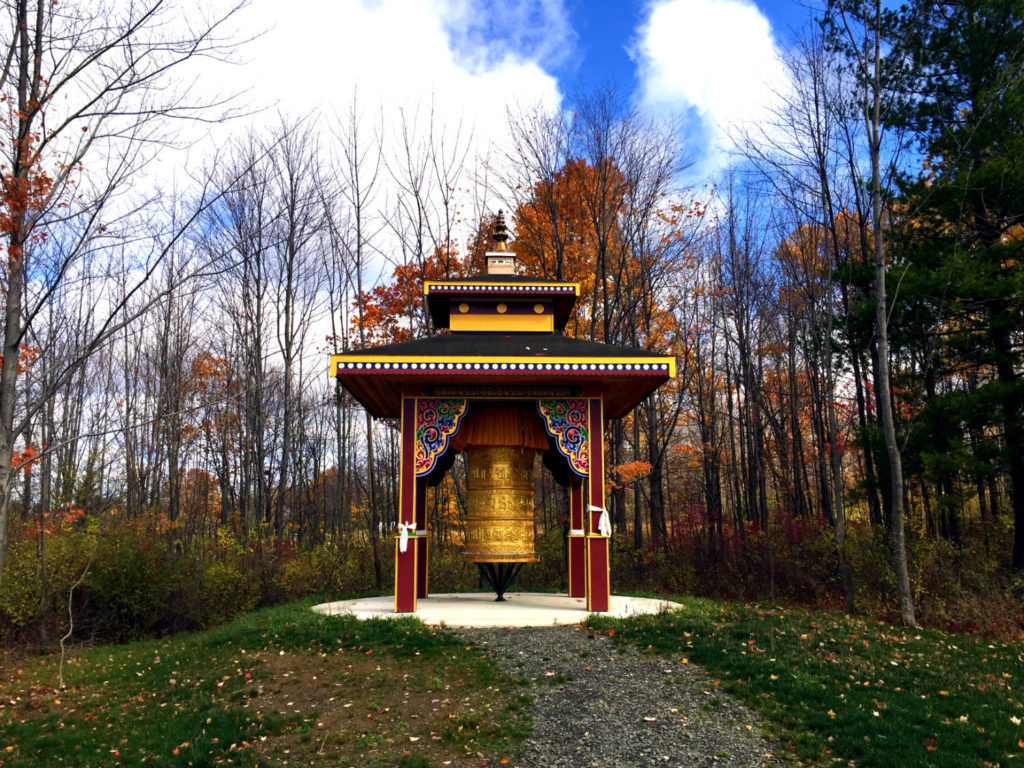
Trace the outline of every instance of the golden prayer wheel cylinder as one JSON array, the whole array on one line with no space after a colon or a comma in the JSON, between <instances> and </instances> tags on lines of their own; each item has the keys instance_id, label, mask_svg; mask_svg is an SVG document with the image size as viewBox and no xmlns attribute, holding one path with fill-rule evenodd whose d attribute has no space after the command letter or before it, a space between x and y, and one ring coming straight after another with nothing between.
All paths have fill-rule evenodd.
<instances>
[{"instance_id":1,"label":"golden prayer wheel cylinder","mask_svg":"<svg viewBox=\"0 0 1024 768\"><path fill-rule=\"evenodd\" d=\"M467 470L467 522L464 555L471 563L521 563L538 561L534 547L534 492L533 475L534 451L502 446L466 446Z\"/></svg>"}]
</instances>

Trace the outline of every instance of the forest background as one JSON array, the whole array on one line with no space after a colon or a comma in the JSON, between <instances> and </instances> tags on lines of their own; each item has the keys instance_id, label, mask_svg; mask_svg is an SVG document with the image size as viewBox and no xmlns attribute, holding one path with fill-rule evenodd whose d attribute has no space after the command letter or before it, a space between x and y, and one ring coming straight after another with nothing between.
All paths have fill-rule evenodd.
<instances>
[{"instance_id":1,"label":"forest background","mask_svg":"<svg viewBox=\"0 0 1024 768\"><path fill-rule=\"evenodd\" d=\"M506 143L478 154L469 125L454 129L429 112L386 114L362 94L330 121L284 115L228 141L190 182L147 195L138 180L184 121L224 122L239 108L233 101L198 103L167 80L169 72L237 49L222 18L175 26L172 5L156 0L101 17L82 5L6 2L8 35L0 88L4 132L0 221L7 252L0 396L0 637L45 647L72 630L78 639L117 639L209 625L253 607L315 592L333 597L390 587L397 488L397 430L370 418L327 374L327 354L431 334L422 280L480 274L496 209L505 208L522 274L580 282L581 296L567 334L676 356L678 376L607 430L614 588L789 600L876 612L881 617L1015 637L1024 630L1024 391L1022 376L1024 161L1024 3L1008 0L883 4L837 0L823 8L786 61L789 82L766 121L734 137L736 160L717 182L697 189L680 184L687 158L677 125L655 122L609 88L577 92L565 110L510 110ZM458 463L428 502L432 590L472 588L477 576L458 556L465 515L464 468ZM523 572L523 587L564 588L567 500L547 474L538 471L536 529L540 563Z\"/></svg>"}]
</instances>

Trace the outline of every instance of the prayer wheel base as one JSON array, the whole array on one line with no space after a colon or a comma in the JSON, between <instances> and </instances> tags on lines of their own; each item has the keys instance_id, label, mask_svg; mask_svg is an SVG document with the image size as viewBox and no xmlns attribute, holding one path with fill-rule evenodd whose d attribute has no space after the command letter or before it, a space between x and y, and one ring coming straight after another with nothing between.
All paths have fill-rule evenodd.
<instances>
[{"instance_id":1,"label":"prayer wheel base","mask_svg":"<svg viewBox=\"0 0 1024 768\"><path fill-rule=\"evenodd\" d=\"M496 593L496 601L504 601L504 594L517 577L525 562L478 562L477 566L483 580L490 584Z\"/></svg>"}]
</instances>

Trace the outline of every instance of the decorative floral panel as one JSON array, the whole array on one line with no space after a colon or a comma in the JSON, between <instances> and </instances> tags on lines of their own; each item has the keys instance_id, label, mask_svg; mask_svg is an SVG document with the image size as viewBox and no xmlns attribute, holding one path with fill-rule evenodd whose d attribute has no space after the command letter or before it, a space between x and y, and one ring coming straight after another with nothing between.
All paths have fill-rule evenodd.
<instances>
[{"instance_id":1,"label":"decorative floral panel","mask_svg":"<svg viewBox=\"0 0 1024 768\"><path fill-rule=\"evenodd\" d=\"M544 422L547 432L554 438L559 452L567 458L570 467L577 475L586 476L589 472L589 455L588 404L586 399L539 399L538 410Z\"/></svg>"},{"instance_id":2,"label":"decorative floral panel","mask_svg":"<svg viewBox=\"0 0 1024 768\"><path fill-rule=\"evenodd\" d=\"M439 399L417 399L415 435L415 476L424 476L432 471L438 458L446 452L450 439L458 430L462 419L467 411L467 400L459 398Z\"/></svg>"}]
</instances>

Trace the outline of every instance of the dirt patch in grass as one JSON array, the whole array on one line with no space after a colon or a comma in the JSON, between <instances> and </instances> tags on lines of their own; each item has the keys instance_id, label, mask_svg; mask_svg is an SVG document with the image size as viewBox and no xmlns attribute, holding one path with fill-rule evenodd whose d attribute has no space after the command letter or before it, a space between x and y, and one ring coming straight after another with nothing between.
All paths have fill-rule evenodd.
<instances>
[{"instance_id":1,"label":"dirt patch in grass","mask_svg":"<svg viewBox=\"0 0 1024 768\"><path fill-rule=\"evenodd\" d=\"M348 650L324 654L287 653L263 658L240 705L257 711L270 732L255 745L261 757L285 765L392 766L449 766L460 768L502 764L488 746L507 726L509 696L492 687L481 689L465 678L443 679L432 663L415 654L407 658Z\"/></svg>"},{"instance_id":2,"label":"dirt patch in grass","mask_svg":"<svg viewBox=\"0 0 1024 768\"><path fill-rule=\"evenodd\" d=\"M263 635L241 642L208 643L205 635L116 647L69 658L65 667L71 687L56 690L56 658L44 657L14 660L0 657L0 768L34 768L39 764L124 767L148 764L176 768L212 768L216 766L330 766L334 768L463 768L501 765L511 760L513 745L529 731L525 695L476 652L448 639L384 628L370 649L358 637L342 649L318 642L305 647L261 642ZM424 652L397 644L423 641Z\"/></svg>"}]
</instances>

